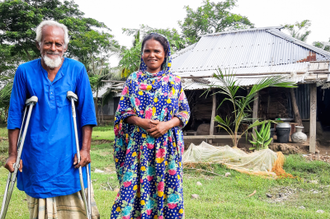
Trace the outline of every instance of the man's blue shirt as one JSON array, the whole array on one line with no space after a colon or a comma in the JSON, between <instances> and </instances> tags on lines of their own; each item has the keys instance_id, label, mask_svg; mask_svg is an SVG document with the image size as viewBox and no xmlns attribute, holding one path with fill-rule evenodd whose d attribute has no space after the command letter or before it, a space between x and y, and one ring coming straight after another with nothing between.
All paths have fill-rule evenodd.
<instances>
[{"instance_id":1,"label":"man's blue shirt","mask_svg":"<svg viewBox=\"0 0 330 219\"><path fill-rule=\"evenodd\" d=\"M96 125L95 109L90 84L86 70L83 64L77 61L71 59L65 58L63 63L55 78L52 82L48 79L48 72L42 68L40 59L34 60L19 66L16 72L11 96L8 117L8 129L15 129L21 127L22 117L24 110L25 101L32 96L38 96L38 102L33 109L26 137L21 159L23 160L23 173L18 172L17 187L21 190L26 192L30 196L36 198L44 198L60 196L72 194L80 190L79 170L74 168L73 163L76 151L74 129L72 114L71 104L66 95L69 90L78 95L78 103L76 104L77 114L77 123L80 145L81 148L81 128L86 125ZM85 166L82 171L84 176L84 185L87 186Z\"/></svg>"}]
</instances>

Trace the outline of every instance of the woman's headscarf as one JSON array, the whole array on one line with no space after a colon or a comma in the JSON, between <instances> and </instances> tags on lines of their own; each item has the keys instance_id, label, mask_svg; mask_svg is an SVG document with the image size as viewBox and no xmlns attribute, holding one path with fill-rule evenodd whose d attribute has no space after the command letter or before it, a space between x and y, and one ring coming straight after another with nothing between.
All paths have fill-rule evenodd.
<instances>
[{"instance_id":1,"label":"woman's headscarf","mask_svg":"<svg viewBox=\"0 0 330 219\"><path fill-rule=\"evenodd\" d=\"M166 41L168 46L168 50L166 56L164 60L165 64L163 68L160 72L152 74L154 76L158 76L165 75L169 73L170 73L171 65L172 62L171 53L170 45L168 40L164 35L157 33L149 33L152 34L157 35L163 37ZM142 56L141 54L141 62L140 64L139 71L140 71L144 73L147 73L147 66L144 62ZM141 52L142 55L143 52L143 46L145 45L142 45ZM157 41L159 41L153 38L151 38L148 40L153 39ZM165 53L165 50L164 51Z\"/></svg>"}]
</instances>

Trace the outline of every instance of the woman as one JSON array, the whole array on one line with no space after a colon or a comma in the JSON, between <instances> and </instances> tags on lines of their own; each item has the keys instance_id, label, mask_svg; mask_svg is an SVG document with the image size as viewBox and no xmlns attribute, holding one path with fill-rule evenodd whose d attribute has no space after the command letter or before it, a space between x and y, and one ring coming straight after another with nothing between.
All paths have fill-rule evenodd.
<instances>
[{"instance_id":1,"label":"woman","mask_svg":"<svg viewBox=\"0 0 330 219\"><path fill-rule=\"evenodd\" d=\"M115 158L117 173L120 185L120 189L112 209L111 219L122 218L126 219L133 218L156 218L160 219L167 218L184 218L182 182L182 155L184 148L183 137L181 129L187 124L190 113L188 102L182 88L180 77L175 76L170 72L171 62L169 44L165 37L155 33L151 33L144 38L142 45L142 58L139 71L131 74L125 84L115 117Z\"/></svg>"}]
</instances>

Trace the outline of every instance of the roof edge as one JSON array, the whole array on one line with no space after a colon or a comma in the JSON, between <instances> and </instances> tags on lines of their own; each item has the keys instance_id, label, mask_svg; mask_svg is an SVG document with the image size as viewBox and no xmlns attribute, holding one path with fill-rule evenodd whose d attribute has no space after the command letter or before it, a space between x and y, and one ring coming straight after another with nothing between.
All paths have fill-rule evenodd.
<instances>
[{"instance_id":1,"label":"roof edge","mask_svg":"<svg viewBox=\"0 0 330 219\"><path fill-rule=\"evenodd\" d=\"M313 51L327 57L329 60L330 58L330 52L328 52L324 50L319 48L312 45L310 45L304 42L289 35L284 33L279 30L271 29L266 30L266 31L283 39L301 46Z\"/></svg>"},{"instance_id":2,"label":"roof edge","mask_svg":"<svg viewBox=\"0 0 330 219\"><path fill-rule=\"evenodd\" d=\"M214 33L203 35L201 35L201 37L208 36L213 36L227 34L241 32L246 32L255 31L264 30L275 29L279 30L284 28L284 26L270 26L268 27L251 28L247 29L241 29L229 31L220 32Z\"/></svg>"}]
</instances>

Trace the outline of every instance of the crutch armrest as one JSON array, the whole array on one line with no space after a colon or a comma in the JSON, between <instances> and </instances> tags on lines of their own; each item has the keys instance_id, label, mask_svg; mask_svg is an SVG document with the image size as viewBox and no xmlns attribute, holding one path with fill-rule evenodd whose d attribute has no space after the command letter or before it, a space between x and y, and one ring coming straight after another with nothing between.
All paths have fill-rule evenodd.
<instances>
[{"instance_id":1,"label":"crutch armrest","mask_svg":"<svg viewBox=\"0 0 330 219\"><path fill-rule=\"evenodd\" d=\"M38 101L38 97L36 96L32 96L32 97L26 100L25 104L27 105L32 104L36 104Z\"/></svg>"},{"instance_id":2,"label":"crutch armrest","mask_svg":"<svg viewBox=\"0 0 330 219\"><path fill-rule=\"evenodd\" d=\"M72 97L76 102L78 100L78 96L73 92L72 91L68 91L67 93L67 97L70 101Z\"/></svg>"}]
</instances>

